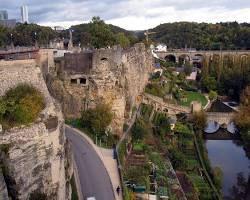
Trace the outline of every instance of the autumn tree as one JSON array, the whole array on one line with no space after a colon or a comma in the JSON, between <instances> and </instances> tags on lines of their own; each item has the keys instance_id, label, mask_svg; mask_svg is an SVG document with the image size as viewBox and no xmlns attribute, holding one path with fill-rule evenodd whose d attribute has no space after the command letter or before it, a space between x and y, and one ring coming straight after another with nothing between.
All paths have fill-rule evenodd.
<instances>
[{"instance_id":1,"label":"autumn tree","mask_svg":"<svg viewBox=\"0 0 250 200\"><path fill-rule=\"evenodd\" d=\"M250 110L250 86L247 86L243 91L240 98L240 106L239 111L236 115L235 117L235 121L237 125L241 130L241 134L243 139L246 143L250 145L250 114L249 116Z\"/></svg>"},{"instance_id":2,"label":"autumn tree","mask_svg":"<svg viewBox=\"0 0 250 200\"><path fill-rule=\"evenodd\" d=\"M199 111L201 112L197 112L193 113L193 121L195 125L196 128L202 130L205 128L207 120L207 117L204 111Z\"/></svg>"}]
</instances>

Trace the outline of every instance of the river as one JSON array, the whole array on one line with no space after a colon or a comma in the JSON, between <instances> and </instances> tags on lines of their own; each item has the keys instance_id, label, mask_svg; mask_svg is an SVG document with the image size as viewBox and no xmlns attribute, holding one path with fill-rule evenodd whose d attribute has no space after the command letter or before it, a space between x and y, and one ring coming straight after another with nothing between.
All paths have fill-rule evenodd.
<instances>
[{"instance_id":1,"label":"river","mask_svg":"<svg viewBox=\"0 0 250 200\"><path fill-rule=\"evenodd\" d=\"M237 184L237 179L240 178L239 173L243 173L242 174L241 178L245 178L246 184L247 185L245 191L250 193L249 188L250 188L249 183L250 185L250 161L246 155L246 154L242 146L236 144L234 141L230 140L208 140L206 141L206 145L208 152L208 156L212 167L220 167L220 168L223 172L222 193L225 200L226 198L224 197L229 196L233 199L236 197L232 198L233 195L230 193L230 189L234 186L240 186L238 185ZM239 197L235 198L238 200Z\"/></svg>"}]
</instances>

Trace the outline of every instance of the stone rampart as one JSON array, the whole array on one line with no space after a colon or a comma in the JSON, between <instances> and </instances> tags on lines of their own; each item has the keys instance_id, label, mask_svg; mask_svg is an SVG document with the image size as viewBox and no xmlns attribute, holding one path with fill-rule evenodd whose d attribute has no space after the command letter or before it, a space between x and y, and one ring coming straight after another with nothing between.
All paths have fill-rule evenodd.
<instances>
[{"instance_id":1,"label":"stone rampart","mask_svg":"<svg viewBox=\"0 0 250 200\"><path fill-rule=\"evenodd\" d=\"M72 168L70 163L67 167L65 166L72 157L65 150L66 143L64 135L64 127L63 129L64 120L59 106L58 106L50 95L44 81L42 73L35 60L21 60L19 61L0 61L0 97L4 95L7 90L16 86L21 83L27 83L32 85L43 93L46 103L46 107L41 113L38 119L33 123L27 126L21 126L9 130L5 130L0 135L0 160L7 170L5 172L4 177L8 176L11 181L6 182L8 189L12 187L12 191L8 191L14 199L24 200L29 199L30 194L35 191L38 191L47 195L48 199L57 200L66 200L70 198L70 188L66 183L69 179L72 173ZM50 123L52 119L53 123Z\"/></svg>"}]
</instances>

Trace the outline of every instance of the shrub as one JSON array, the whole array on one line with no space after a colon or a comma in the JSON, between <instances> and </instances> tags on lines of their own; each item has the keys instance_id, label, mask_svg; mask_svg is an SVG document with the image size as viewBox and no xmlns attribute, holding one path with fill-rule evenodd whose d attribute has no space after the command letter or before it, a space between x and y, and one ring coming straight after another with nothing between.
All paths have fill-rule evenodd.
<instances>
[{"instance_id":1,"label":"shrub","mask_svg":"<svg viewBox=\"0 0 250 200\"><path fill-rule=\"evenodd\" d=\"M43 95L36 89L32 86L27 84L21 84L14 88L13 88L6 92L6 95L1 98L0 101L0 123L2 123L5 128L10 128L20 124L25 125L34 122L38 116L40 112L44 109L45 105L45 103Z\"/></svg>"}]
</instances>

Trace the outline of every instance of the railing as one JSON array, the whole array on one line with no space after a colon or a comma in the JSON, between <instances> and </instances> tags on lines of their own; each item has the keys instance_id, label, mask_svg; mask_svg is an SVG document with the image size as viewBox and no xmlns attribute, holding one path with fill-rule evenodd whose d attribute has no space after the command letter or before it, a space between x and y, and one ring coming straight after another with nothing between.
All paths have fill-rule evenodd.
<instances>
[{"instance_id":1,"label":"railing","mask_svg":"<svg viewBox=\"0 0 250 200\"><path fill-rule=\"evenodd\" d=\"M114 156L116 159L118 167L118 170L121 186L123 199L125 199L126 195L125 197L125 187L123 178L122 173L122 166L119 155L119 149L123 141L127 138L130 131L136 119L138 114L140 111L140 106L139 106L134 114L132 118L129 126L122 136L118 143L117 144L115 149L114 150Z\"/></svg>"},{"instance_id":2,"label":"railing","mask_svg":"<svg viewBox=\"0 0 250 200\"><path fill-rule=\"evenodd\" d=\"M216 196L216 199L218 200L222 200L220 195L213 183L213 182L210 177L207 171L205 164L201 155L200 149L197 141L196 134L194 133L194 142L197 154L201 165L204 171L204 173L209 184L213 190ZM194 132L194 130L192 131Z\"/></svg>"}]
</instances>

